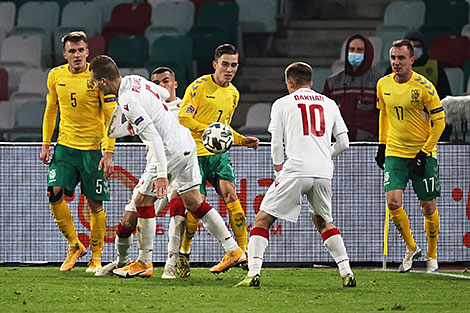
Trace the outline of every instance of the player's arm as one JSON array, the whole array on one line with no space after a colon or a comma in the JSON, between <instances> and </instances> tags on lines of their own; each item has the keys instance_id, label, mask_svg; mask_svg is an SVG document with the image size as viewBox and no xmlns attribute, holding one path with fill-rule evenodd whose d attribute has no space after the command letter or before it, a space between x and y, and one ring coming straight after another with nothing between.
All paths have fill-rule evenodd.
<instances>
[{"instance_id":1,"label":"player's arm","mask_svg":"<svg viewBox=\"0 0 470 313\"><path fill-rule=\"evenodd\" d=\"M349 138L347 132L344 132L337 135L335 135L336 142L331 146L331 156L334 157L338 156L340 154L345 150L349 148Z\"/></svg>"},{"instance_id":2,"label":"player's arm","mask_svg":"<svg viewBox=\"0 0 470 313\"><path fill-rule=\"evenodd\" d=\"M149 154L151 157L149 160L149 171L153 171L156 172L157 179L152 184L158 198L161 198L166 195L168 186L167 171L167 161L164 149L164 145L161 137L152 122L151 118L141 106L137 103L131 102L129 98L123 98L119 100L121 105L127 104L129 109L130 110L124 113L126 117L133 125L136 133L149 148Z\"/></svg>"},{"instance_id":3,"label":"player's arm","mask_svg":"<svg viewBox=\"0 0 470 313\"><path fill-rule=\"evenodd\" d=\"M283 136L283 128L282 123L281 114L278 109L279 105L278 106L279 102L275 101L272 107L271 114L271 120L267 130L271 133L271 155L275 172L277 178L283 167L284 159Z\"/></svg>"},{"instance_id":4,"label":"player's arm","mask_svg":"<svg viewBox=\"0 0 470 313\"><path fill-rule=\"evenodd\" d=\"M259 139L255 137L246 137L243 135L237 132L231 127L230 123L227 124L230 124L228 125L232 131L234 138L234 144L241 146L246 146L250 148L257 149L259 144ZM232 110L230 113L230 122L234 114L235 110L238 105L239 98L239 94L237 91L237 96L235 100L236 104L237 105L233 106Z\"/></svg>"},{"instance_id":5,"label":"player's arm","mask_svg":"<svg viewBox=\"0 0 470 313\"><path fill-rule=\"evenodd\" d=\"M432 151L436 145L441 135L444 130L446 125L445 118L445 113L436 91L432 95L426 91L425 94L425 98L423 95L423 99L426 99L425 106L428 110L433 124L431 131L427 140L423 146L421 150L427 154L428 156L432 154Z\"/></svg>"},{"instance_id":6,"label":"player's arm","mask_svg":"<svg viewBox=\"0 0 470 313\"><path fill-rule=\"evenodd\" d=\"M192 92L194 83L187 87L184 95L178 115L179 122L184 126L189 129L193 132L198 133L198 132L202 133L206 128L209 124L204 123L197 121L194 117L197 111L199 103L199 93L204 92L201 90L197 90L197 89ZM200 85L198 89L202 88Z\"/></svg>"},{"instance_id":7,"label":"player's arm","mask_svg":"<svg viewBox=\"0 0 470 313\"><path fill-rule=\"evenodd\" d=\"M58 107L58 96L55 87L55 76L51 70L48 75L47 84L48 93L46 99L46 106L43 121L42 133L43 139L42 150L40 154L40 160L45 164L49 164L50 152L49 148L54 130L56 122Z\"/></svg>"},{"instance_id":8,"label":"player's arm","mask_svg":"<svg viewBox=\"0 0 470 313\"><path fill-rule=\"evenodd\" d=\"M386 108L381 91L381 86L380 81L377 85L377 107L380 111L379 116L379 136L378 134L379 147L375 158L378 168L384 169L385 156L386 152L386 146L389 128L388 116L387 115Z\"/></svg>"}]
</instances>

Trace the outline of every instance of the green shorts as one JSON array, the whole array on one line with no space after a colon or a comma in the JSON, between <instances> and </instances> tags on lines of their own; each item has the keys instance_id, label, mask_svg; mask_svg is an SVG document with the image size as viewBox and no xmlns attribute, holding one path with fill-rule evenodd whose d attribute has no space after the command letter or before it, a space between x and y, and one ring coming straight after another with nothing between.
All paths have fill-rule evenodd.
<instances>
[{"instance_id":1,"label":"green shorts","mask_svg":"<svg viewBox=\"0 0 470 313\"><path fill-rule=\"evenodd\" d=\"M405 190L408 182L411 178L413 188L419 200L430 201L440 196L439 169L436 157L427 157L426 161L425 176L421 177L414 174L409 166L412 159L388 156L385 160L384 181L385 191L387 192L393 190Z\"/></svg>"},{"instance_id":2,"label":"green shorts","mask_svg":"<svg viewBox=\"0 0 470 313\"><path fill-rule=\"evenodd\" d=\"M66 196L72 196L79 181L81 184L81 192L88 198L94 200L110 200L109 187L109 180L104 178L104 169L98 170L98 166L102 156L101 150L79 150L58 144L55 148L53 157L49 167L48 180L48 186L59 186L64 188Z\"/></svg>"},{"instance_id":3,"label":"green shorts","mask_svg":"<svg viewBox=\"0 0 470 313\"><path fill-rule=\"evenodd\" d=\"M200 192L206 196L206 181L210 182L214 187L217 186L217 179L220 178L235 183L235 178L231 162L228 153L219 154L204 156L199 156L198 159L202 181L200 188ZM219 192L217 189L216 187L217 192Z\"/></svg>"}]
</instances>

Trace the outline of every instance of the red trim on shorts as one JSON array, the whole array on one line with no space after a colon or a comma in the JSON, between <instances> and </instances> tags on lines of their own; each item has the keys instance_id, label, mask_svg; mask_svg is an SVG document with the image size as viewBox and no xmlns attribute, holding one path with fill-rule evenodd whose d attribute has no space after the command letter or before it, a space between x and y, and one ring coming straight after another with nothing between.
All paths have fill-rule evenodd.
<instances>
[{"instance_id":1,"label":"red trim on shorts","mask_svg":"<svg viewBox=\"0 0 470 313\"><path fill-rule=\"evenodd\" d=\"M134 232L135 228L134 229L130 228L128 228L124 226L120 223L119 222L118 227L116 233L117 236L121 238L129 238L133 232Z\"/></svg>"},{"instance_id":2,"label":"red trim on shorts","mask_svg":"<svg viewBox=\"0 0 470 313\"><path fill-rule=\"evenodd\" d=\"M325 241L329 238L335 235L341 235L340 231L336 228L334 228L326 231L321 234L323 241Z\"/></svg>"},{"instance_id":3,"label":"red trim on shorts","mask_svg":"<svg viewBox=\"0 0 470 313\"><path fill-rule=\"evenodd\" d=\"M185 207L183 202L181 198L174 198L173 200L172 198L169 204L170 206L170 217L173 217L177 215L184 217L186 217L185 211Z\"/></svg>"},{"instance_id":4,"label":"red trim on shorts","mask_svg":"<svg viewBox=\"0 0 470 313\"><path fill-rule=\"evenodd\" d=\"M138 216L138 218L155 218L155 209L154 205L149 205L151 206L138 206L136 207Z\"/></svg>"},{"instance_id":5,"label":"red trim on shorts","mask_svg":"<svg viewBox=\"0 0 470 313\"><path fill-rule=\"evenodd\" d=\"M209 212L212 208L208 203L204 201L200 207L193 212L191 212L193 215L199 219L203 218L204 215Z\"/></svg>"},{"instance_id":6,"label":"red trim on shorts","mask_svg":"<svg viewBox=\"0 0 470 313\"><path fill-rule=\"evenodd\" d=\"M259 227L254 227L250 232L250 237L256 235L261 236L269 240L269 231L266 229Z\"/></svg>"}]
</instances>

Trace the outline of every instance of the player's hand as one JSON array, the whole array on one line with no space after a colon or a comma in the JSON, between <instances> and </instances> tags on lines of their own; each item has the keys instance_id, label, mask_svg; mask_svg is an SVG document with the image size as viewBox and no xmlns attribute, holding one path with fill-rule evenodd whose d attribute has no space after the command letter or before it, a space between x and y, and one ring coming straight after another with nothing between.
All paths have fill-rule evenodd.
<instances>
[{"instance_id":1,"label":"player's hand","mask_svg":"<svg viewBox=\"0 0 470 313\"><path fill-rule=\"evenodd\" d=\"M42 147L42 149L39 157L42 162L47 165L51 164L50 163L49 161L50 155L50 149L48 144L43 144Z\"/></svg>"},{"instance_id":2,"label":"player's hand","mask_svg":"<svg viewBox=\"0 0 470 313\"><path fill-rule=\"evenodd\" d=\"M411 162L410 161L409 167L411 167L413 173L419 176L423 177L425 175L426 161L427 155L424 151L420 151Z\"/></svg>"},{"instance_id":3,"label":"player's hand","mask_svg":"<svg viewBox=\"0 0 470 313\"><path fill-rule=\"evenodd\" d=\"M383 170L384 170L385 155L386 145L384 144L379 144L379 146L376 157L375 158L377 165L377 166Z\"/></svg>"},{"instance_id":4,"label":"player's hand","mask_svg":"<svg viewBox=\"0 0 470 313\"><path fill-rule=\"evenodd\" d=\"M153 190L156 194L156 197L159 199L164 198L162 197L166 196L168 188L168 179L165 177L162 177L158 178L152 182L152 192Z\"/></svg>"},{"instance_id":5,"label":"player's hand","mask_svg":"<svg viewBox=\"0 0 470 313\"><path fill-rule=\"evenodd\" d=\"M244 137L242 140L242 145L250 148L257 149L259 145L259 139L255 137Z\"/></svg>"},{"instance_id":6,"label":"player's hand","mask_svg":"<svg viewBox=\"0 0 470 313\"><path fill-rule=\"evenodd\" d=\"M104 178L109 178L112 174L114 170L114 165L112 157L113 154L109 152L105 152L103 155L103 156L99 163L98 170L101 170L103 167L104 165Z\"/></svg>"},{"instance_id":7,"label":"player's hand","mask_svg":"<svg viewBox=\"0 0 470 313\"><path fill-rule=\"evenodd\" d=\"M127 127L128 130L131 136L134 136L135 134L135 132L130 122L128 122Z\"/></svg>"}]
</instances>

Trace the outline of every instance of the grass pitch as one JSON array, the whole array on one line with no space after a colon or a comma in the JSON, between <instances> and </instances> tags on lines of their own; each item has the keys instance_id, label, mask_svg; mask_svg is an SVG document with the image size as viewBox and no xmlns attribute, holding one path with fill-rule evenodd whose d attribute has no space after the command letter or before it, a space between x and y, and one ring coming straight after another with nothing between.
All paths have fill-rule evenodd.
<instances>
[{"instance_id":1,"label":"grass pitch","mask_svg":"<svg viewBox=\"0 0 470 313\"><path fill-rule=\"evenodd\" d=\"M232 287L247 273L239 269L234 269L217 277L204 268L193 268L189 279L161 280L162 268L156 268L153 277L146 279L139 278L125 279L115 277L97 277L85 272L85 267L77 267L69 272L60 272L58 267L0 267L0 301L3 312L184 312L360 312L395 311L418 312L470 312L470 279L417 272L401 274L394 271L355 269L357 288L343 288L337 269L311 268L262 269L260 289ZM453 272L459 276L470 278L468 273Z\"/></svg>"}]
</instances>

